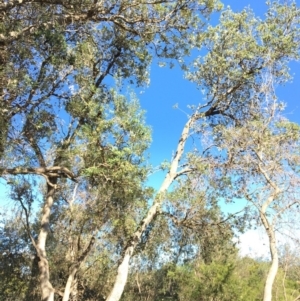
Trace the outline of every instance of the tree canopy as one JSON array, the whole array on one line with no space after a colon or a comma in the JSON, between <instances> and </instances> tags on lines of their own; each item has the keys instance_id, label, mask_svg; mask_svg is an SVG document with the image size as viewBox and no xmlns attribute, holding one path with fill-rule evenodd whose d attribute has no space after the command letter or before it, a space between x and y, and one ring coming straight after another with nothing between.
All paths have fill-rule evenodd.
<instances>
[{"instance_id":1,"label":"tree canopy","mask_svg":"<svg viewBox=\"0 0 300 301\"><path fill-rule=\"evenodd\" d=\"M23 1L5 1L0 6L0 174L10 188L9 198L16 203L15 216L1 223L2 256L5 275L0 274L7 301L18 291L20 300L32 300L40 297L44 300L132 300L135 294L142 300L168 298L176 300L198 299L205 300L248 300L241 286L252 286L251 281L265 287L264 301L270 300L277 270L286 277L287 271L280 267L275 240L276 222L298 203L296 196L299 179L299 126L281 117L283 107L277 100L274 86L286 83L290 78L288 62L299 59L299 10L294 2L275 1L271 3L264 19L259 18L248 8L237 14L228 8L222 11L219 24L213 27L208 21L211 14L223 8L217 0L195 1L190 0L158 1ZM203 96L199 103L192 104L171 161L162 165L167 174L157 192L145 184L152 169L146 159L146 152L151 142L151 131L145 120L145 114L134 91L136 87L149 85L150 66L155 56L172 68L176 63L185 73L185 78L201 88ZM270 237L273 277L271 281L265 264L237 258L233 237L236 229L242 230L251 216L258 216ZM227 215L222 212L219 203L222 198L247 200L259 210L255 213L249 206L240 214ZM235 268L247 261L247 280L239 286ZM252 266L259 266L266 281L264 286L251 272ZM272 225L267 209L277 216ZM291 276L291 286L300 291ZM191 150L186 145L189 140L194 141ZM207 278L211 280L206 286L203 281ZM261 291L251 298L263 295ZM184 289L188 282L191 289Z\"/></svg>"}]
</instances>

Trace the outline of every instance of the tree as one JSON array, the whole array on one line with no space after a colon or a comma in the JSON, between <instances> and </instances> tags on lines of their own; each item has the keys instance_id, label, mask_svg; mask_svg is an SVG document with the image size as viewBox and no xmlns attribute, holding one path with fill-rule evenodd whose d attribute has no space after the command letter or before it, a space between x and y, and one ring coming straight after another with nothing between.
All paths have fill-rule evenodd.
<instances>
[{"instance_id":1,"label":"tree","mask_svg":"<svg viewBox=\"0 0 300 301\"><path fill-rule=\"evenodd\" d=\"M261 105L266 95L261 92L261 83L264 76L271 68L275 83L283 83L288 77L286 61L299 58L299 51L297 43L299 34L297 27L299 12L295 9L295 5L289 6L275 2L270 8L266 20L262 21L255 19L251 12L245 11L239 14L235 14L229 10L223 13L220 25L215 28L209 28L203 44L210 50L204 58L200 58L193 63L196 69L194 72L190 71L187 75L189 79L195 81L206 92L206 104L195 105L194 110L183 129L173 158L166 176L156 196L153 204L137 229L133 234L124 249L123 257L118 269L118 275L113 289L107 300L112 301L119 300L127 279L130 258L142 236L161 208L164 199L164 195L174 180L180 176L189 172L196 172L198 163L202 166L201 162L203 157L198 153L196 159L194 155L189 157L195 159L183 164L184 168L181 169L179 163L183 158L185 144L192 130L200 132L221 123L225 127L231 125L242 125L248 120L257 117L260 113Z\"/></svg>"},{"instance_id":2,"label":"tree","mask_svg":"<svg viewBox=\"0 0 300 301\"><path fill-rule=\"evenodd\" d=\"M236 251L232 240L233 234L231 220L233 216L226 218L222 215L215 199L213 191L209 194L208 176L204 175L201 179L188 179L179 183L172 192L166 195L167 200L153 224L147 229L142 238L142 242L138 247L137 254L133 260L128 286L125 290L122 300L132 300L138 298L142 300L161 300L165 299L180 300L188 300L192 299L206 300L212 298L217 301L217 296L225 296L224 288L233 270L231 259L235 257ZM234 294L229 293L228 301L234 299Z\"/></svg>"},{"instance_id":3,"label":"tree","mask_svg":"<svg viewBox=\"0 0 300 301\"><path fill-rule=\"evenodd\" d=\"M39 257L40 279L43 300L53 300L55 291L50 281L49 265L46 253L46 242L51 227L50 214L54 204L57 203L66 179L76 182L78 177L88 178L91 184L114 193L112 199L118 198L117 194L124 189L126 178L131 180L129 191L139 186L144 177L144 168L139 166L142 160L142 153L149 140L148 131L141 122L136 104L129 104L105 82L110 75L116 80L120 79L134 81L139 85L147 82L148 67L153 53L163 58L179 58L190 51L190 32L199 38L205 23L199 16L206 18L217 5L217 1L178 1L170 2L166 1L141 3L140 1L79 2L58 1L45 3L27 1L17 2L13 1L1 4L1 59L3 63L1 71L1 138L0 154L3 159L1 171L2 175L41 175L46 179L47 185L39 234L37 240L33 238L25 197L18 195L17 199L24 210L27 231ZM78 186L84 190L89 184ZM65 124L63 119L69 119L69 123ZM115 188L123 182L123 187ZM67 291L64 298L69 299Z\"/></svg>"},{"instance_id":4,"label":"tree","mask_svg":"<svg viewBox=\"0 0 300 301\"><path fill-rule=\"evenodd\" d=\"M283 118L276 117L278 108L278 104L276 102L270 102L262 119L250 122L241 128L227 129L220 136L224 143L221 147L227 151L226 174L233 178L232 185L235 192L232 197L245 198L256 209L260 221L264 228L268 237L271 257L271 266L268 273L265 285L264 301L268 301L272 300L272 289L279 266L279 257L276 236L277 229L280 229L280 223L289 210L293 210L293 215L299 203L297 196L300 182L299 173L297 169L300 163L299 150L299 137L300 129L298 125L290 122Z\"/></svg>"},{"instance_id":5,"label":"tree","mask_svg":"<svg viewBox=\"0 0 300 301\"><path fill-rule=\"evenodd\" d=\"M288 76L287 64L290 59L298 59L299 48L298 11L295 4L288 5L275 2L270 7L268 15L264 21L256 19L250 10L235 14L229 10L223 12L220 25L204 30L204 18L219 6L217 1L157 1L147 3L119 1L95 3L83 2L51 2L46 5L24 1L20 3L8 2L2 6L2 26L6 36L2 38L6 77L12 88L5 83L2 115L6 114L1 130L4 138L1 174L18 187L11 178L26 184L15 198L20 204L24 214L25 227L39 259L40 286L43 300L53 300L56 289L52 284L46 247L51 230L60 229L66 245L49 251L68 254L63 266L59 261L66 285L62 294L64 299L76 298L77 280L84 262L88 265L96 234L107 243L107 249L115 251L110 261L118 264L117 278L107 300L119 300L127 280L130 260L159 215L171 184L184 175L191 174L196 178L213 165L203 149L184 155L186 142L193 132L206 135L217 125L230 126L240 126L260 115L264 94L260 90L262 79L271 68L276 83L284 82ZM131 81L141 84L147 82L147 69L153 55L169 59L180 59L191 51L192 47L205 45L208 54L194 62L187 73L188 78L204 89L206 103L195 105L183 130L165 179L153 199L153 205L147 210L147 201L151 194L143 185L148 170L143 163L143 154L149 143L149 129L145 126L138 104L134 99L130 101L117 93L118 87L111 85L110 75L121 85ZM45 180L43 211L40 215L41 229L36 231L30 223L28 191L33 188L34 180L28 181L31 175L43 176ZM27 23L33 31L31 35L21 35L27 32ZM70 204L69 208L65 211L64 204ZM12 30L18 26L17 34ZM76 201L72 201L72 190ZM57 275L57 283L61 283Z\"/></svg>"},{"instance_id":6,"label":"tree","mask_svg":"<svg viewBox=\"0 0 300 301\"><path fill-rule=\"evenodd\" d=\"M4 152L7 135L15 125L13 119L20 115L28 115L33 110L49 100L64 102L72 98L71 86L81 88L85 87L84 98L88 99L94 95L96 89L105 87L103 80L110 75L123 79L130 78L139 84L146 83L148 76L148 67L153 54L163 57L172 58L180 58L190 52L190 33L196 36L195 45L199 44L197 40L205 23L204 19L219 5L216 0L198 1L150 1L145 3L138 1L68 1L64 0L43 2L39 0L33 1L24 0L3 2L0 7L0 50L1 68L0 72L1 108L1 141L0 156ZM77 73L81 68L85 69L84 77L92 76L91 80L86 81ZM86 86L87 82L96 88L90 92Z\"/></svg>"}]
</instances>

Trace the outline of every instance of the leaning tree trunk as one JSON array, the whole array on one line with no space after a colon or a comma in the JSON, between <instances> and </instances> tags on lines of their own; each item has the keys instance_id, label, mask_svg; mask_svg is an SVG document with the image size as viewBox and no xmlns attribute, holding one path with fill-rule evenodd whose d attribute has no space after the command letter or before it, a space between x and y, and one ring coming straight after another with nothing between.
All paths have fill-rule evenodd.
<instances>
[{"instance_id":1,"label":"leaning tree trunk","mask_svg":"<svg viewBox=\"0 0 300 301\"><path fill-rule=\"evenodd\" d=\"M74 286L76 279L76 274L79 268L73 267L69 275L65 288L64 292L63 299L62 301L68 301L71 293L72 293L73 289L71 288Z\"/></svg>"},{"instance_id":2,"label":"leaning tree trunk","mask_svg":"<svg viewBox=\"0 0 300 301\"><path fill-rule=\"evenodd\" d=\"M57 177L53 179L49 179L49 183L47 185L47 193L43 211L41 223L41 227L36 245L36 249L39 260L38 264L39 270L39 275L41 291L43 301L54 301L54 289L50 281L49 265L46 253L46 242L47 238L50 228L50 218L51 208L53 204L54 199L55 187L57 181Z\"/></svg>"},{"instance_id":3,"label":"leaning tree trunk","mask_svg":"<svg viewBox=\"0 0 300 301\"><path fill-rule=\"evenodd\" d=\"M268 220L266 216L265 212L262 211L260 215L261 216L261 220L268 236L271 258L271 266L268 272L266 282L265 281L264 294L263 301L271 301L272 299L272 290L275 279L278 271L279 261L277 248L276 241L275 232L273 226Z\"/></svg>"},{"instance_id":4,"label":"leaning tree trunk","mask_svg":"<svg viewBox=\"0 0 300 301\"><path fill-rule=\"evenodd\" d=\"M177 146L177 150L173 159L171 163L170 169L163 182L159 190L155 200L153 204L150 208L146 215L141 222L140 225L131 237L126 246L124 250L122 259L117 271L116 279L113 287L106 301L117 301L121 298L128 276L130 259L145 230L146 230L149 224L153 221L159 210L161 206L163 200L164 194L168 189L176 177L184 172L178 172L178 165L184 151L184 147L189 134L190 129L193 123L197 117L196 113L189 119L184 128Z\"/></svg>"}]
</instances>

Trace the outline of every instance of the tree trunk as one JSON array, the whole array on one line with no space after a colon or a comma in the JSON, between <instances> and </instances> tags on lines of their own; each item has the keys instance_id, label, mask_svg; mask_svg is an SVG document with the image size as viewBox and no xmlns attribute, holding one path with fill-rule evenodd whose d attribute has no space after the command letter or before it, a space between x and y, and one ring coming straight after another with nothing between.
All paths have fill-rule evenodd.
<instances>
[{"instance_id":1,"label":"tree trunk","mask_svg":"<svg viewBox=\"0 0 300 301\"><path fill-rule=\"evenodd\" d=\"M70 296L70 294L74 296L77 295L77 289L76 274L82 262L84 262L87 256L91 250L95 242L95 238L91 237L90 241L87 247L81 255L76 261L76 263L74 263L72 267L66 284L62 301L68 301Z\"/></svg>"},{"instance_id":2,"label":"tree trunk","mask_svg":"<svg viewBox=\"0 0 300 301\"><path fill-rule=\"evenodd\" d=\"M54 301L54 289L50 281L50 277L49 266L46 253L46 242L47 238L50 228L50 218L51 208L53 204L53 199L55 191L55 186L57 182L57 178L48 179L52 185L47 184L47 193L42 216L41 224L41 228L38 236L38 240L36 246L37 254L39 258L39 262L38 264L40 277L40 284L42 296L42 301Z\"/></svg>"},{"instance_id":3,"label":"tree trunk","mask_svg":"<svg viewBox=\"0 0 300 301\"><path fill-rule=\"evenodd\" d=\"M267 277L265 284L263 301L272 301L272 290L275 279L278 271L279 261L277 248L276 243L275 231L273 225L274 220L270 223L267 217L266 213L268 208L280 194L282 191L276 184L276 183L272 181L270 177L267 173L262 167L260 163L258 165L259 170L265 178L269 185L274 189L274 193L272 193L262 205L260 211L260 218L267 234L268 235L270 252L271 256L271 266L268 272ZM262 162L262 158L263 157L259 156L260 161Z\"/></svg>"},{"instance_id":4,"label":"tree trunk","mask_svg":"<svg viewBox=\"0 0 300 301\"><path fill-rule=\"evenodd\" d=\"M272 225L269 223L265 214L261 212L261 219L268 236L271 256L271 266L268 272L266 282L265 281L264 294L263 301L271 301L272 299L272 290L273 286L278 270L279 262L278 253L277 249L276 242L275 232Z\"/></svg>"},{"instance_id":5,"label":"tree trunk","mask_svg":"<svg viewBox=\"0 0 300 301\"><path fill-rule=\"evenodd\" d=\"M150 208L146 215L141 222L140 225L131 237L126 246L124 250L123 257L120 264L118 268L116 279L113 287L106 301L117 301L120 299L127 281L128 276L130 259L145 230L146 230L149 224L153 221L159 210L161 206L163 200L164 194L168 189L174 180L178 175L178 165L184 151L184 147L189 134L190 129L197 115L195 114L189 119L184 128L178 143L176 152L174 157L171 163L170 169L163 182L160 188L153 204Z\"/></svg>"},{"instance_id":6,"label":"tree trunk","mask_svg":"<svg viewBox=\"0 0 300 301\"><path fill-rule=\"evenodd\" d=\"M74 267L69 275L65 288L64 292L63 299L62 301L68 301L72 290L72 285L73 285L75 280L75 276L77 272L78 269L75 267Z\"/></svg>"},{"instance_id":7,"label":"tree trunk","mask_svg":"<svg viewBox=\"0 0 300 301\"><path fill-rule=\"evenodd\" d=\"M76 274L72 284L71 291L71 295L70 293L71 299L72 301L76 301L80 300L77 298L79 298L78 289L78 279Z\"/></svg>"}]
</instances>

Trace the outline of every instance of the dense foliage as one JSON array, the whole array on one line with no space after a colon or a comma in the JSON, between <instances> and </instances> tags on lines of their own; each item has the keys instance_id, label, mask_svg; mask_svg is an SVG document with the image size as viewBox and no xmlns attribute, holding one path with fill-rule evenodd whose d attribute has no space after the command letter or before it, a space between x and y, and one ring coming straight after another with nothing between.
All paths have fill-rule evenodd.
<instances>
[{"instance_id":1,"label":"dense foliage","mask_svg":"<svg viewBox=\"0 0 300 301\"><path fill-rule=\"evenodd\" d=\"M105 300L109 301L128 300L259 300L270 301L272 296L278 300L296 300L299 292L296 276L299 263L283 264L285 256L279 256L276 235L282 221L288 220L292 209L295 222L299 179L299 126L282 117L283 104L278 103L274 87L290 80L289 61L299 60L300 11L294 2L272 1L264 19L257 18L249 8L235 14L230 9L222 10L218 26L209 25L209 16L223 7L218 0L131 1L13 0L0 3L0 175L9 188L9 198L15 205L13 213L1 221L1 270L0 274L1 300ZM187 122L183 129L171 160L162 164L167 173L158 191L146 185L148 174L153 171L144 158L151 141L151 131L144 119L145 115L134 92L135 88L148 86L150 66L154 57L172 68L176 63L185 73L185 77L201 89L203 96L199 103L191 104ZM271 263L238 257L234 241L235 231L245 231L254 221L264 227L269 239ZM245 210L237 214L225 215L219 202L246 201Z\"/></svg>"}]
</instances>

